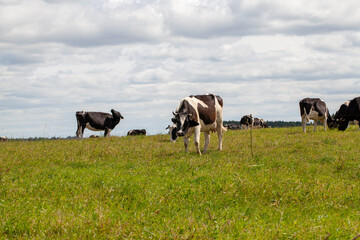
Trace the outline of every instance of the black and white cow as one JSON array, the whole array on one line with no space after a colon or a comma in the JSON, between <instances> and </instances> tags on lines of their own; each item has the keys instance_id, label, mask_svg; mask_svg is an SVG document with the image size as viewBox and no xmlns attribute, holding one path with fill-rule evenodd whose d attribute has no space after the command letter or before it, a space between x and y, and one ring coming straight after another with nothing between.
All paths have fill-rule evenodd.
<instances>
[{"instance_id":1,"label":"black and white cow","mask_svg":"<svg viewBox=\"0 0 360 240\"><path fill-rule=\"evenodd\" d=\"M241 126L238 124L232 123L234 124L228 124L224 125L225 128L229 130L229 129L232 130L236 130L241 129Z\"/></svg>"},{"instance_id":2,"label":"black and white cow","mask_svg":"<svg viewBox=\"0 0 360 240\"><path fill-rule=\"evenodd\" d=\"M194 96L192 95L181 100L179 105L171 121L177 126L171 132L176 132L176 136L170 135L173 142L178 137L184 137L185 152L189 151L188 150L189 139L193 133L194 135L194 140L197 151L201 156L200 147L200 132L204 132L205 140L204 154L208 149L210 138L210 131L216 131L218 136L219 146L219 150L222 150L222 138L223 134L226 130L223 126L223 100L220 96L216 96L212 94L208 94L204 95L198 95Z\"/></svg>"},{"instance_id":3,"label":"black and white cow","mask_svg":"<svg viewBox=\"0 0 360 240\"><path fill-rule=\"evenodd\" d=\"M350 121L354 121L355 120L359 122L359 129L360 127L360 97L357 97L353 99L345 102L341 105L338 111L336 112L333 120L338 127L339 128L337 129L342 131L346 130L348 126Z\"/></svg>"},{"instance_id":4,"label":"black and white cow","mask_svg":"<svg viewBox=\"0 0 360 240\"><path fill-rule=\"evenodd\" d=\"M241 129L249 129L250 127L257 128L268 128L268 126L265 121L261 118L254 118L250 115L245 115L241 118L240 123Z\"/></svg>"},{"instance_id":5,"label":"black and white cow","mask_svg":"<svg viewBox=\"0 0 360 240\"><path fill-rule=\"evenodd\" d=\"M93 131L105 131L103 136L107 137L110 136L110 133L120 121L123 117L120 112L117 111L113 109L111 111L112 114L100 112L90 112L80 111L76 112L77 124L78 127L76 133L77 138L83 138L83 134L86 127L87 128Z\"/></svg>"},{"instance_id":6,"label":"black and white cow","mask_svg":"<svg viewBox=\"0 0 360 240\"><path fill-rule=\"evenodd\" d=\"M130 136L142 135L146 135L146 130L144 129L135 129L128 131L127 135Z\"/></svg>"},{"instance_id":7,"label":"black and white cow","mask_svg":"<svg viewBox=\"0 0 360 240\"><path fill-rule=\"evenodd\" d=\"M322 100L318 98L305 98L299 102L300 112L300 113L302 120L301 120L304 134L306 131L306 124L311 120L315 121L314 122L314 131L316 130L317 122L318 121L319 121L324 125L324 129L326 132L326 127L328 122L330 123L331 119L328 108L327 109L326 103Z\"/></svg>"},{"instance_id":8,"label":"black and white cow","mask_svg":"<svg viewBox=\"0 0 360 240\"><path fill-rule=\"evenodd\" d=\"M254 127L257 128L267 128L269 127L266 123L264 119L260 118L254 118Z\"/></svg>"},{"instance_id":9,"label":"black and white cow","mask_svg":"<svg viewBox=\"0 0 360 240\"><path fill-rule=\"evenodd\" d=\"M240 123L241 129L246 129L250 128L251 125L252 127L254 120L253 118L252 115L245 115L241 118Z\"/></svg>"}]
</instances>

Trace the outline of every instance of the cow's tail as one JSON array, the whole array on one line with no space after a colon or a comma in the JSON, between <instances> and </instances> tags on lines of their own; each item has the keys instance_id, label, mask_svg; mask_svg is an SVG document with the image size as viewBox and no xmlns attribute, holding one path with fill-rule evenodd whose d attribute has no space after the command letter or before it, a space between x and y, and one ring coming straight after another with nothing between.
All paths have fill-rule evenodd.
<instances>
[{"instance_id":1,"label":"cow's tail","mask_svg":"<svg viewBox=\"0 0 360 240\"><path fill-rule=\"evenodd\" d=\"M305 107L304 108L304 112L306 121L309 122L310 120L308 116L308 114ZM311 108L310 110L309 114L311 112Z\"/></svg>"}]
</instances>

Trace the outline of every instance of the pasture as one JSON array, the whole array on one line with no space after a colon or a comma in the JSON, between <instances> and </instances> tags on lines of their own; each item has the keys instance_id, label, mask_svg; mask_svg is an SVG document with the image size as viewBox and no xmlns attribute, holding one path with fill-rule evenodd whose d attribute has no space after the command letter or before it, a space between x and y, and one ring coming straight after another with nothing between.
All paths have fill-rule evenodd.
<instances>
[{"instance_id":1,"label":"pasture","mask_svg":"<svg viewBox=\"0 0 360 240\"><path fill-rule=\"evenodd\" d=\"M253 130L253 158L251 154L249 130L224 132L223 152L217 151L217 136L212 134L208 153L198 156L191 137L188 155L184 151L182 139L172 144L168 135L98 138L94 139L23 142L9 141L0 145L0 239L7 239L205 239L326 239L352 239L360 233L360 161L359 153L360 132L353 126L344 132L323 130L319 127L315 133L309 126L305 135L300 127L264 129ZM201 134L201 150L204 145L204 138Z\"/></svg>"}]
</instances>

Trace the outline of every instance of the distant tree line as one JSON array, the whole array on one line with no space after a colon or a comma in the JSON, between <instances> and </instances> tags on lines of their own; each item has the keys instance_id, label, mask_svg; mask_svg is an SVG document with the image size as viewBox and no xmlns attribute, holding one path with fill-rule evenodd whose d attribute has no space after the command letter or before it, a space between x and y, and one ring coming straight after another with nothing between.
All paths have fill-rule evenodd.
<instances>
[{"instance_id":1,"label":"distant tree line","mask_svg":"<svg viewBox=\"0 0 360 240\"><path fill-rule=\"evenodd\" d=\"M23 138L19 138L9 139L12 141L36 141L49 140L53 140L70 139L76 139L76 137L75 136L61 137L57 137L53 136L55 137L48 137L50 138L42 137L35 137Z\"/></svg>"},{"instance_id":2,"label":"distant tree line","mask_svg":"<svg viewBox=\"0 0 360 240\"><path fill-rule=\"evenodd\" d=\"M285 127L294 127L301 126L301 122L299 121L266 121L266 123L269 127L270 126L274 128Z\"/></svg>"},{"instance_id":3,"label":"distant tree line","mask_svg":"<svg viewBox=\"0 0 360 240\"><path fill-rule=\"evenodd\" d=\"M299 121L266 121L266 124L271 127L273 128L288 127L294 127L301 126L301 122ZM235 124L239 125L240 123L240 121L237 121L232 120L228 121L223 121L223 124Z\"/></svg>"}]
</instances>

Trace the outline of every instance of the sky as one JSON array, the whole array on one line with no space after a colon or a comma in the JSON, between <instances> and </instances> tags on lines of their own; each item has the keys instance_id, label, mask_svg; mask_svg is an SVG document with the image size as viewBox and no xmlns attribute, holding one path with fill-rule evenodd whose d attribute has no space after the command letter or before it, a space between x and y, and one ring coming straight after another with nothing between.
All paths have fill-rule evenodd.
<instances>
[{"instance_id":1,"label":"sky","mask_svg":"<svg viewBox=\"0 0 360 240\"><path fill-rule=\"evenodd\" d=\"M318 97L324 99L331 113L335 112L343 102L360 95L360 1L310 0L289 1L285 0L97 0L0 0L0 135L12 138L75 136L77 126L74 112L82 110L108 112L112 109L119 110L124 117L111 134L123 137L130 129L145 128L149 134L167 133L165 129L181 99L190 95L213 93L224 99L223 120L238 120L247 113L267 120L300 121L298 102L305 97ZM85 129L85 136L102 134Z\"/></svg>"}]
</instances>

